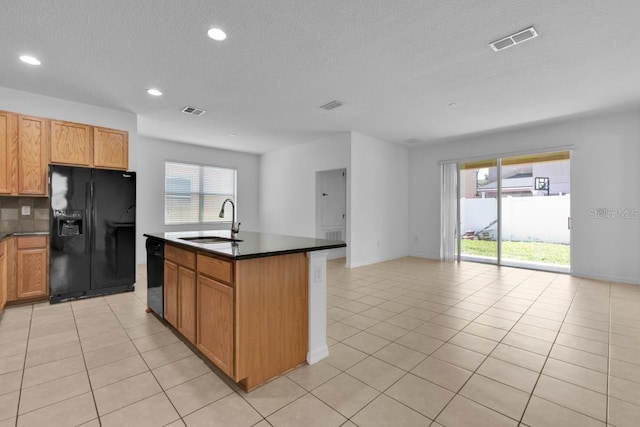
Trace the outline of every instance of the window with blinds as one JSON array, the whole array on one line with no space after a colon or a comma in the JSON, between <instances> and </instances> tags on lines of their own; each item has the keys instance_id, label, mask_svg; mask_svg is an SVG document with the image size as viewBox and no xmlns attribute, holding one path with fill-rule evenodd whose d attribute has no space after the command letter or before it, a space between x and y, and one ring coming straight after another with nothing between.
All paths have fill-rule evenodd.
<instances>
[{"instance_id":1,"label":"window with blinds","mask_svg":"<svg viewBox=\"0 0 640 427\"><path fill-rule=\"evenodd\" d=\"M231 169L193 164L170 162L166 161L165 166L165 225L225 222L231 222L232 209L226 209L224 218L218 217L223 201L228 198L236 201L236 169Z\"/></svg>"}]
</instances>

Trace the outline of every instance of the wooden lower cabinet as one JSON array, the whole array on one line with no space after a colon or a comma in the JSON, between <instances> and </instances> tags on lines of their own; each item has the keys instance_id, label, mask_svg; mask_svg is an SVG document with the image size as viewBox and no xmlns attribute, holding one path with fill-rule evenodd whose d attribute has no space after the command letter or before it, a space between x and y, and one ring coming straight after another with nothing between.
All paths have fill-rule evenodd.
<instances>
[{"instance_id":1,"label":"wooden lower cabinet","mask_svg":"<svg viewBox=\"0 0 640 427\"><path fill-rule=\"evenodd\" d=\"M164 262L164 319L177 329L178 321L178 265L172 261L166 260Z\"/></svg>"},{"instance_id":2,"label":"wooden lower cabinet","mask_svg":"<svg viewBox=\"0 0 640 427\"><path fill-rule=\"evenodd\" d=\"M48 240L46 236L21 236L16 238L17 242L16 265L16 284L15 295L16 299L26 299L40 297L44 297L49 294L48 281Z\"/></svg>"},{"instance_id":3,"label":"wooden lower cabinet","mask_svg":"<svg viewBox=\"0 0 640 427\"><path fill-rule=\"evenodd\" d=\"M203 354L243 388L248 391L304 363L308 349L308 317L307 260L305 253L300 253L233 261L210 255L206 252L188 250L165 243L164 286L165 297L164 318L196 346Z\"/></svg>"},{"instance_id":4,"label":"wooden lower cabinet","mask_svg":"<svg viewBox=\"0 0 640 427\"><path fill-rule=\"evenodd\" d=\"M6 241L2 240L0 243L0 313L4 308L7 301L7 266Z\"/></svg>"},{"instance_id":5,"label":"wooden lower cabinet","mask_svg":"<svg viewBox=\"0 0 640 427\"><path fill-rule=\"evenodd\" d=\"M178 311L178 324L177 328L191 343L196 344L196 308L197 304L196 297L197 288L196 281L196 275L195 271L179 266L178 269L178 300L179 304Z\"/></svg>"},{"instance_id":6,"label":"wooden lower cabinet","mask_svg":"<svg viewBox=\"0 0 640 427\"><path fill-rule=\"evenodd\" d=\"M198 323L197 348L201 351L223 371L229 376L234 378L234 339L233 288L203 275L198 274Z\"/></svg>"},{"instance_id":7,"label":"wooden lower cabinet","mask_svg":"<svg viewBox=\"0 0 640 427\"><path fill-rule=\"evenodd\" d=\"M235 306L236 312L235 331L235 380L246 390L250 390L306 362L306 356L308 349L308 307L307 258L305 253L291 254L242 260L235 263Z\"/></svg>"},{"instance_id":8,"label":"wooden lower cabinet","mask_svg":"<svg viewBox=\"0 0 640 427\"><path fill-rule=\"evenodd\" d=\"M196 344L196 299L197 291L195 265L195 252L171 246L165 244L164 279L164 318L192 343Z\"/></svg>"}]
</instances>

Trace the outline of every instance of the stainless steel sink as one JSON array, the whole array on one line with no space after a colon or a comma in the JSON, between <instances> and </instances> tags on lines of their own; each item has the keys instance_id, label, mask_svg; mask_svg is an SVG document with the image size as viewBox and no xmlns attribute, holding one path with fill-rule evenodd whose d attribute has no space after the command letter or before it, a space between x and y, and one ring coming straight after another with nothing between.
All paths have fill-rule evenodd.
<instances>
[{"instance_id":1,"label":"stainless steel sink","mask_svg":"<svg viewBox=\"0 0 640 427\"><path fill-rule=\"evenodd\" d=\"M243 242L239 239L228 238L219 236L197 236L195 237L185 237L178 239L183 240L190 241L196 243L213 243L236 242Z\"/></svg>"}]
</instances>

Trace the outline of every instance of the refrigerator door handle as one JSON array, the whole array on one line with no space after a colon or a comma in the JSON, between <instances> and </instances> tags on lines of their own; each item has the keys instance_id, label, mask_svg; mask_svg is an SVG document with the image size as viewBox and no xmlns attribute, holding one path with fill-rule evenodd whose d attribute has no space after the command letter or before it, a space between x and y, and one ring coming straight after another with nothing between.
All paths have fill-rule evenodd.
<instances>
[{"instance_id":1,"label":"refrigerator door handle","mask_svg":"<svg viewBox=\"0 0 640 427\"><path fill-rule=\"evenodd\" d=\"M95 183L92 179L90 186L91 186L91 208L90 206L91 212L91 231L90 242L91 252L94 253L96 246L96 235L95 228L97 225L97 203L95 197Z\"/></svg>"},{"instance_id":2,"label":"refrigerator door handle","mask_svg":"<svg viewBox=\"0 0 640 427\"><path fill-rule=\"evenodd\" d=\"M92 249L91 248L92 243L91 239L92 231L92 210L90 202L91 198L92 191L91 187L92 185L90 181L85 184L85 206L84 223L85 249L85 253L90 254Z\"/></svg>"}]
</instances>

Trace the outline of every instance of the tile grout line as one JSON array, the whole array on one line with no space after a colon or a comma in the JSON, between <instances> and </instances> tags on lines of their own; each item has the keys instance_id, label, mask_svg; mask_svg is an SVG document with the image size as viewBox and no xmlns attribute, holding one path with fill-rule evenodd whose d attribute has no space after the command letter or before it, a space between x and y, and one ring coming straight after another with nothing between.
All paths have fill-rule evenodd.
<instances>
[{"instance_id":1,"label":"tile grout line","mask_svg":"<svg viewBox=\"0 0 640 427\"><path fill-rule=\"evenodd\" d=\"M172 406L178 416L178 419L172 421L167 424L168 425L179 420L186 425L183 418L171 399L170 399L162 385L157 378L153 371L144 358L142 354L129 335L126 329L123 325L120 319L109 302L105 298L105 302L109 307L119 325L127 336L128 340L134 347L137 354L143 362L154 379L162 391L146 397L131 403L109 413L113 413L136 404L144 400L162 393ZM142 301L133 291L134 296L143 303L142 307L146 306L146 302ZM134 376L124 378L118 382L125 380ZM153 314L148 312L147 315L153 316ZM166 347L167 346L162 346L158 348ZM100 415L98 420L101 420Z\"/></svg>"},{"instance_id":2,"label":"tile grout line","mask_svg":"<svg viewBox=\"0 0 640 427\"><path fill-rule=\"evenodd\" d=\"M83 347L82 340L79 333L78 326L73 304L72 302L69 302L71 311L73 318L79 345L82 356L84 366L91 393L95 411L99 425L102 426L102 421L97 406L94 390L88 370L85 357L85 352ZM100 298L104 300L101 296Z\"/></svg>"},{"instance_id":3,"label":"tile grout line","mask_svg":"<svg viewBox=\"0 0 640 427\"><path fill-rule=\"evenodd\" d=\"M486 355L480 364L474 369L469 377L460 387L455 393L453 397L449 401L439 412L434 419L434 423L435 421L445 410L453 400L455 397L460 396L466 399L468 399L464 396L460 394L460 392L474 375L476 375L478 370L485 362L490 356L498 345L501 344L504 339L508 334L515 326L528 310L535 301L530 304L530 305L525 312L521 313L519 318L514 323L501 340L497 342L497 343L493 350ZM482 315L491 308L494 308L494 306L510 294L515 289L534 273L531 273L527 278L523 279L519 284L512 288L508 293L504 295L493 304L487 308L472 320L468 323L474 322L473 321ZM514 419L504 414L496 410L473 400L469 399L469 400L490 410L500 414L508 418ZM496 279L466 297L463 301L491 285L494 284L497 279ZM448 340L444 343L447 343L461 332L464 328L455 334ZM504 311L510 311L509 309ZM548 288L549 284L545 289ZM501 266L497 266L498 268Z\"/></svg>"},{"instance_id":4,"label":"tile grout line","mask_svg":"<svg viewBox=\"0 0 640 427\"><path fill-rule=\"evenodd\" d=\"M432 354L442 347L461 332L463 331L464 327L463 328L457 331L457 332L435 349L432 353L428 355L412 368L410 370L406 371L404 375L403 375L393 383L387 387L384 391L380 392L376 399L382 394L391 399L406 407L419 414L426 417L426 418L430 419L430 418L418 411L413 408L410 407L404 403L399 401L391 396L387 395L385 392L390 389L394 385L410 374L418 378L428 382L446 390L453 393L453 395L451 398L436 415L433 419L432 422L433 423L437 422L435 421L441 414L451 402L455 397L459 395L459 392L470 379L473 375L475 375L477 371L480 367L488 358L493 351L486 355L482 362L481 362L471 374L469 377L456 392L452 392L452 391L440 385L426 379L420 377L412 373L411 370L428 358L433 356L432 355ZM495 303L490 306L489 306L483 311L478 313L478 315L474 317L475 318L471 320L463 319L461 320L467 320L467 325L465 325L465 327L487 311L504 298L518 286L516 284L516 286L512 288L509 292L498 299ZM468 295L466 297L459 301L460 302L461 302L471 297L475 294L483 290L488 286L492 285L497 279L496 279L491 282L488 283L481 288L480 288ZM368 403L362 408L353 415L354 416L356 415L363 410L372 403L374 399ZM473 402L483 406L487 408L492 411L499 413L502 415L505 415L493 409L474 401ZM386 363L389 363L379 358L378 359L375 355L371 354L367 356L373 357ZM474 350L467 349L463 347L454 344L450 344L461 348L467 350L472 351ZM445 315L444 311L439 313L435 316L433 317L437 317L437 315ZM507 333L517 324L517 320L512 327L507 331ZM469 280L473 280L473 278L469 279L459 283L459 285ZM410 332L412 332L416 330L419 326L409 331ZM393 341L392 342L394 343L399 339L403 337L400 337ZM456 306L454 304L453 306L449 306L449 308L452 308ZM457 318L459 317L448 315L448 316ZM520 317L524 316L524 312L523 312ZM502 340L496 344L496 347L499 343L500 344ZM342 371L346 374L349 375L346 371ZM545 290L547 289L549 285L548 284L546 288L545 286ZM448 326L441 325L440 326L446 327ZM480 354L482 354L477 352L473 351L476 353ZM438 359L436 356L436 359L440 360L442 359ZM458 366L459 368L458 364L453 366ZM355 350L362 351L358 349L357 349ZM510 419L511 417L506 416ZM350 345L346 344L344 344L348 346ZM355 379L359 381L356 377ZM523 279L523 281L525 280L527 279ZM432 338L434 337L430 337L428 338ZM397 345L401 345L403 344L399 344ZM533 273L529 276L530 277ZM446 305L448 304L443 304ZM452 329L454 328L449 328ZM485 337L480 337L483 338ZM461 368L464 369L466 368Z\"/></svg>"},{"instance_id":5,"label":"tile grout line","mask_svg":"<svg viewBox=\"0 0 640 427\"><path fill-rule=\"evenodd\" d=\"M18 398L18 403L16 409L15 423L15 427L19 426L18 425L18 421L20 414L20 404L21 404L24 379L26 368L26 362L29 346L34 309L33 303L31 306L27 339L27 343L26 343L24 356L22 368L22 373L20 382L20 386Z\"/></svg>"},{"instance_id":6,"label":"tile grout line","mask_svg":"<svg viewBox=\"0 0 640 427\"><path fill-rule=\"evenodd\" d=\"M583 286L584 280L581 281L573 296L570 304L564 317L560 328L558 331L543 365L539 373L538 377L530 395L520 420L521 425L522 423L527 409L534 394L534 392L542 375L545 367L555 344L568 315L580 290ZM550 401L541 397L537 397L551 403L595 420L600 421L600 420L576 410L567 407L556 402ZM560 381L566 382L569 384L589 390L591 390L587 388L564 380L558 379Z\"/></svg>"},{"instance_id":7,"label":"tile grout line","mask_svg":"<svg viewBox=\"0 0 640 427\"><path fill-rule=\"evenodd\" d=\"M559 328L546 356L542 366L541 367L536 380L530 393L526 403L519 421L519 424L523 424L523 420L524 418L539 381L555 344L566 319L570 311L574 301L582 285L581 281L576 289L567 308L564 316ZM550 287L552 282L551 281L545 290ZM551 402L557 405L557 403Z\"/></svg>"}]
</instances>

